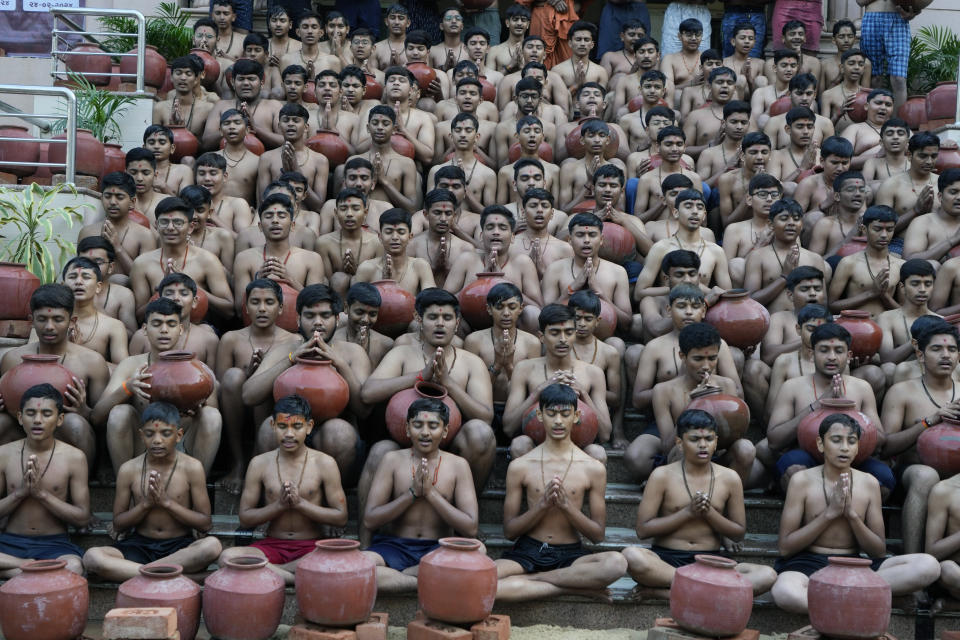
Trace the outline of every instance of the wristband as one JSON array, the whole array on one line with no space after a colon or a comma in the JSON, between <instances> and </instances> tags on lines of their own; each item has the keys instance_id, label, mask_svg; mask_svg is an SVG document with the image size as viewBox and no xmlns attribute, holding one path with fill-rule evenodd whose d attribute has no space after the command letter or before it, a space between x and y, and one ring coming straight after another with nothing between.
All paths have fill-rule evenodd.
<instances>
[{"instance_id":1,"label":"wristband","mask_svg":"<svg viewBox=\"0 0 960 640\"><path fill-rule=\"evenodd\" d=\"M926 417L922 418L920 422L924 429L925 430L931 427L932 425L928 422L926 418L924 418Z\"/></svg>"},{"instance_id":2,"label":"wristband","mask_svg":"<svg viewBox=\"0 0 960 640\"><path fill-rule=\"evenodd\" d=\"M134 395L133 394L128 388L125 381L121 383L121 387L128 397L132 397Z\"/></svg>"},{"instance_id":3,"label":"wristband","mask_svg":"<svg viewBox=\"0 0 960 640\"><path fill-rule=\"evenodd\" d=\"M416 380L420 382L423 382L424 380L423 376L422 371L417 374Z\"/></svg>"},{"instance_id":4,"label":"wristband","mask_svg":"<svg viewBox=\"0 0 960 640\"><path fill-rule=\"evenodd\" d=\"M292 351L288 353L288 359L291 364L295 364L295 361L292 354Z\"/></svg>"}]
</instances>

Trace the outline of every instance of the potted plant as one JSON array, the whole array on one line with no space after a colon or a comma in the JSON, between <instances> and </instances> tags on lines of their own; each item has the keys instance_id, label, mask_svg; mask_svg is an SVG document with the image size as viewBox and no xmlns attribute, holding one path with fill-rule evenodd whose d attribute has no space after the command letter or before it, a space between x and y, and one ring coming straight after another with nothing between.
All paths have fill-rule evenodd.
<instances>
[{"instance_id":1,"label":"potted plant","mask_svg":"<svg viewBox=\"0 0 960 640\"><path fill-rule=\"evenodd\" d=\"M179 5L174 2L160 2L156 16L145 17L145 44L154 46L167 61L188 54L192 46L193 34L189 15L181 11ZM131 18L115 16L106 16L99 19L104 31L108 33L136 33L137 29L136 21ZM102 48L106 51L114 53L124 53L136 47L136 36L109 36L102 41Z\"/></svg>"},{"instance_id":2,"label":"potted plant","mask_svg":"<svg viewBox=\"0 0 960 640\"><path fill-rule=\"evenodd\" d=\"M949 28L939 25L921 27L911 41L908 69L908 90L911 95L923 95L931 91L940 82L956 82L960 52L960 37Z\"/></svg>"}]
</instances>

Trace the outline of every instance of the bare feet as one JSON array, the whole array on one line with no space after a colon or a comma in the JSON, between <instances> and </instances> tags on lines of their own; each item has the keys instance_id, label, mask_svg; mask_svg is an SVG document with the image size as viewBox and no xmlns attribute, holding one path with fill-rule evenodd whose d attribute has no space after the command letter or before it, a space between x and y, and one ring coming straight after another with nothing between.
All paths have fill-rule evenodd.
<instances>
[{"instance_id":1,"label":"bare feet","mask_svg":"<svg viewBox=\"0 0 960 640\"><path fill-rule=\"evenodd\" d=\"M630 593L630 598L635 601L639 602L645 600L669 600L669 588L664 589L652 588L646 587L638 584Z\"/></svg>"},{"instance_id":2,"label":"bare feet","mask_svg":"<svg viewBox=\"0 0 960 640\"><path fill-rule=\"evenodd\" d=\"M228 494L233 495L240 495L243 486L244 470L242 465L236 465L221 481L221 485Z\"/></svg>"}]
</instances>

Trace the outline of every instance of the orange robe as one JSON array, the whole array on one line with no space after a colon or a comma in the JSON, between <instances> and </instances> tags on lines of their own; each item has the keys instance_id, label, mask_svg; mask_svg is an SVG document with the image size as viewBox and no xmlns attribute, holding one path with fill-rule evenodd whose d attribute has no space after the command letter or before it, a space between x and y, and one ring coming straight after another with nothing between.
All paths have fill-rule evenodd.
<instances>
[{"instance_id":1,"label":"orange robe","mask_svg":"<svg viewBox=\"0 0 960 640\"><path fill-rule=\"evenodd\" d=\"M579 19L573 7L573 0L567 0L567 13L560 14L551 6L538 0L516 0L517 3L531 8L531 18L530 35L540 36L545 42L545 56L544 65L549 69L561 62L570 58L572 53L567 41L569 28Z\"/></svg>"}]
</instances>

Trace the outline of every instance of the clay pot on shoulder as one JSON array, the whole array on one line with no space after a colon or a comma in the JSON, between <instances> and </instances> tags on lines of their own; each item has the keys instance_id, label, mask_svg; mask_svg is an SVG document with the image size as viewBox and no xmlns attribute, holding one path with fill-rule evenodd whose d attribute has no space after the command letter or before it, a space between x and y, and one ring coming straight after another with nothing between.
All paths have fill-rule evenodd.
<instances>
[{"instance_id":1,"label":"clay pot on shoulder","mask_svg":"<svg viewBox=\"0 0 960 640\"><path fill-rule=\"evenodd\" d=\"M580 420L574 425L571 434L571 439L578 447L583 448L593 443L596 439L598 431L598 420L594 411L586 404L582 400L578 400L578 409L581 414ZM521 425L523 434L529 437L537 444L543 443L546 437L546 431L544 425L537 415L538 406L533 406L523 417Z\"/></svg>"},{"instance_id":2,"label":"clay pot on shoulder","mask_svg":"<svg viewBox=\"0 0 960 640\"><path fill-rule=\"evenodd\" d=\"M458 433L462 423L462 416L457 406L448 395L444 387L436 383L424 381L417 381L412 388L403 390L393 395L387 405L385 413L385 422L391 437L403 447L411 446L411 441L406 432L407 409L416 399L425 398L439 400L448 407L449 414L447 435L441 442L440 447L446 447L451 443Z\"/></svg>"},{"instance_id":3,"label":"clay pot on shoulder","mask_svg":"<svg viewBox=\"0 0 960 640\"><path fill-rule=\"evenodd\" d=\"M208 366L196 359L195 354L188 351L172 350L159 353L157 361L150 365L147 370L151 374L150 383L150 395L153 402L162 401L171 403L182 412L198 409L214 390L214 377Z\"/></svg>"},{"instance_id":4,"label":"clay pot on shoulder","mask_svg":"<svg viewBox=\"0 0 960 640\"><path fill-rule=\"evenodd\" d=\"M617 318L615 310L612 305L605 300L601 300L601 305L600 318L597 326L594 332L595 336L601 340L604 340L614 335L617 327Z\"/></svg>"},{"instance_id":5,"label":"clay pot on shoulder","mask_svg":"<svg viewBox=\"0 0 960 640\"><path fill-rule=\"evenodd\" d=\"M390 143L393 150L399 154L407 157L411 159L415 159L415 147L411 141L400 135L395 133L391 137Z\"/></svg>"},{"instance_id":6,"label":"clay pot on shoulder","mask_svg":"<svg viewBox=\"0 0 960 640\"><path fill-rule=\"evenodd\" d=\"M754 346L760 342L766 333L769 326L770 316L766 308L751 298L746 290L740 289L733 289L722 294L719 301L706 312L705 321L716 327L721 336L729 345L744 349Z\"/></svg>"},{"instance_id":7,"label":"clay pot on shoulder","mask_svg":"<svg viewBox=\"0 0 960 640\"><path fill-rule=\"evenodd\" d=\"M579 119L579 124L566 135L565 142L568 157L579 159L583 158L585 154L585 150L583 142L581 138L581 132L583 124L590 120L597 120L600 118L592 118L588 117ZM610 135L603 154L605 159L610 159L614 157L619 147L619 136L615 129L610 128Z\"/></svg>"},{"instance_id":8,"label":"clay pot on shoulder","mask_svg":"<svg viewBox=\"0 0 960 640\"><path fill-rule=\"evenodd\" d=\"M135 607L170 607L175 609L177 614L177 627L181 640L194 640L199 627L202 603L201 588L194 581L183 576L183 567L175 564L152 564L141 566L139 570L140 575L126 581L120 585L116 598L115 606L119 608Z\"/></svg>"},{"instance_id":9,"label":"clay pot on shoulder","mask_svg":"<svg viewBox=\"0 0 960 640\"><path fill-rule=\"evenodd\" d=\"M308 81L305 85L301 95L303 103L317 104L316 91L316 85L314 81Z\"/></svg>"},{"instance_id":10,"label":"clay pot on shoulder","mask_svg":"<svg viewBox=\"0 0 960 640\"><path fill-rule=\"evenodd\" d=\"M365 622L372 612L377 593L375 563L359 551L359 542L353 540L329 539L317 541L315 550L302 558L297 564L295 575L296 596L300 614L309 621L317 624L335 626L350 626Z\"/></svg>"},{"instance_id":11,"label":"clay pot on shoulder","mask_svg":"<svg viewBox=\"0 0 960 640\"><path fill-rule=\"evenodd\" d=\"M104 143L104 162L103 175L105 176L110 173L117 172L123 172L126 168L126 164L125 155L120 144L112 143Z\"/></svg>"},{"instance_id":12,"label":"clay pot on shoulder","mask_svg":"<svg viewBox=\"0 0 960 640\"><path fill-rule=\"evenodd\" d=\"M168 125L174 136L174 143L175 147L172 156L173 162L178 162L183 158L189 156L195 156L199 148L199 142L195 135L183 125Z\"/></svg>"},{"instance_id":13,"label":"clay pot on shoulder","mask_svg":"<svg viewBox=\"0 0 960 640\"><path fill-rule=\"evenodd\" d=\"M395 339L406 332L410 323L414 319L415 309L415 297L409 292L401 287L393 280L379 280L372 283L380 293L381 303L374 329Z\"/></svg>"},{"instance_id":14,"label":"clay pot on shoulder","mask_svg":"<svg viewBox=\"0 0 960 640\"><path fill-rule=\"evenodd\" d=\"M94 136L90 130L82 129L77 129L75 153L75 170L77 174L95 177L99 179L104 173L104 145ZM53 142L49 146L48 159L49 163L66 164L66 144ZM51 139L52 141L61 140L66 140L66 134L61 134ZM55 167L50 169L57 173L65 172L65 169Z\"/></svg>"},{"instance_id":15,"label":"clay pot on shoulder","mask_svg":"<svg viewBox=\"0 0 960 640\"><path fill-rule=\"evenodd\" d=\"M940 82L926 95L926 114L929 121L940 119L950 119L951 121L955 118L958 93L957 88L957 82L953 81L947 81L945 82Z\"/></svg>"},{"instance_id":16,"label":"clay pot on shoulder","mask_svg":"<svg viewBox=\"0 0 960 640\"><path fill-rule=\"evenodd\" d=\"M850 120L856 123L861 123L865 121L867 117L866 104L870 90L868 89L861 88L856 95L851 106L851 110L847 113Z\"/></svg>"},{"instance_id":17,"label":"clay pot on shoulder","mask_svg":"<svg viewBox=\"0 0 960 640\"><path fill-rule=\"evenodd\" d=\"M204 88L211 91L215 86L220 75L220 65L216 57L204 49L198 48L190 49L190 54L197 56L203 63L202 79L201 83Z\"/></svg>"},{"instance_id":18,"label":"clay pot on shoulder","mask_svg":"<svg viewBox=\"0 0 960 640\"><path fill-rule=\"evenodd\" d=\"M310 403L312 418L316 424L337 417L346 407L349 401L349 386L329 360L321 360L299 357L294 365L279 375L274 382L273 395L275 401L294 393L302 396Z\"/></svg>"},{"instance_id":19,"label":"clay pot on shoulder","mask_svg":"<svg viewBox=\"0 0 960 640\"><path fill-rule=\"evenodd\" d=\"M692 400L686 409L700 409L710 414L716 419L717 425L718 444L717 449L726 449L734 442L743 437L749 427L750 417L749 408L743 400L736 396L723 393L719 388L709 387L691 393Z\"/></svg>"},{"instance_id":20,"label":"clay pot on shoulder","mask_svg":"<svg viewBox=\"0 0 960 640\"><path fill-rule=\"evenodd\" d=\"M436 77L436 73L433 68L422 62L411 62L406 65L416 79L421 91L424 91Z\"/></svg>"},{"instance_id":21,"label":"clay pot on shoulder","mask_svg":"<svg viewBox=\"0 0 960 640\"><path fill-rule=\"evenodd\" d=\"M81 42L71 47L70 52L62 57L67 69L75 73L90 74L82 76L92 84L99 87L107 86L110 82L110 75L112 68L111 57L99 46L89 42Z\"/></svg>"},{"instance_id":22,"label":"clay pot on shoulder","mask_svg":"<svg viewBox=\"0 0 960 640\"><path fill-rule=\"evenodd\" d=\"M878 352L882 341L882 330L877 323L870 318L869 312L858 310L848 310L840 312L840 317L835 319L836 323L842 326L850 332L852 339L850 349L855 357L862 359L870 358Z\"/></svg>"},{"instance_id":23,"label":"clay pot on shoulder","mask_svg":"<svg viewBox=\"0 0 960 640\"><path fill-rule=\"evenodd\" d=\"M203 621L212 636L221 640L265 640L273 636L281 620L285 597L285 584L283 578L267 567L267 559L257 556L240 556L225 561L217 571L205 579L202 599Z\"/></svg>"},{"instance_id":24,"label":"clay pot on shoulder","mask_svg":"<svg viewBox=\"0 0 960 640\"><path fill-rule=\"evenodd\" d=\"M143 75L145 86L157 89L163 86L168 65L165 59L153 45L146 45L145 49ZM136 74L137 68L137 62L136 55L121 57L120 66L120 72L127 74ZM137 49L135 48L126 53L130 54L137 54ZM133 82L135 78L124 78L124 81Z\"/></svg>"},{"instance_id":25,"label":"clay pot on shoulder","mask_svg":"<svg viewBox=\"0 0 960 640\"><path fill-rule=\"evenodd\" d=\"M628 102L627 107L630 113L634 113L637 111L641 110L644 102L642 95L636 95ZM669 106L664 99L660 99L655 106Z\"/></svg>"},{"instance_id":26,"label":"clay pot on shoulder","mask_svg":"<svg viewBox=\"0 0 960 640\"><path fill-rule=\"evenodd\" d=\"M420 562L417 582L419 606L429 618L453 624L466 624L483 620L491 614L496 594L497 582L497 571L494 562L480 550L482 545L479 540L464 538L440 538L440 546L423 557Z\"/></svg>"},{"instance_id":27,"label":"clay pot on shoulder","mask_svg":"<svg viewBox=\"0 0 960 640\"><path fill-rule=\"evenodd\" d=\"M580 213L591 213L595 211L597 207L596 199L586 199L575 205L569 212L571 216Z\"/></svg>"},{"instance_id":28,"label":"clay pot on shoulder","mask_svg":"<svg viewBox=\"0 0 960 640\"><path fill-rule=\"evenodd\" d=\"M314 151L323 155L328 159L331 169L344 163L349 156L349 148L337 131L323 129L319 129L316 134L307 141L307 146Z\"/></svg>"},{"instance_id":29,"label":"clay pot on shoulder","mask_svg":"<svg viewBox=\"0 0 960 640\"><path fill-rule=\"evenodd\" d=\"M40 143L9 140L0 140L0 159L4 164L0 165L0 171L12 174L19 177L27 177L36 173L38 166L25 166L21 163L38 163L40 156ZM10 125L0 126L0 138L19 138L28 139L33 137L26 127Z\"/></svg>"},{"instance_id":30,"label":"clay pot on shoulder","mask_svg":"<svg viewBox=\"0 0 960 640\"><path fill-rule=\"evenodd\" d=\"M822 462L823 457L817 448L817 440L821 423L828 416L834 414L844 414L856 420L861 425L861 434L858 447L858 452L854 460L854 464L859 464L866 460L875 450L878 441L877 428L867 416L856 409L856 405L853 401L846 398L825 398L819 402L822 406L802 419L797 428L797 441L799 446L815 458L818 462Z\"/></svg>"},{"instance_id":31,"label":"clay pot on shoulder","mask_svg":"<svg viewBox=\"0 0 960 640\"><path fill-rule=\"evenodd\" d=\"M482 91L481 96L484 101L492 102L496 101L497 92L496 88L486 77L482 75L478 78L482 86Z\"/></svg>"},{"instance_id":32,"label":"clay pot on shoulder","mask_svg":"<svg viewBox=\"0 0 960 640\"><path fill-rule=\"evenodd\" d=\"M913 131L918 131L928 121L926 111L926 95L913 95L908 97L907 101L898 110L897 115L907 123Z\"/></svg>"},{"instance_id":33,"label":"clay pot on shoulder","mask_svg":"<svg viewBox=\"0 0 960 640\"><path fill-rule=\"evenodd\" d=\"M841 639L875 638L885 635L890 622L892 596L890 584L871 569L871 560L866 558L844 557L829 557L827 566L810 576L808 591L809 617L812 627L825 636Z\"/></svg>"},{"instance_id":34,"label":"clay pot on shoulder","mask_svg":"<svg viewBox=\"0 0 960 640\"><path fill-rule=\"evenodd\" d=\"M190 320L194 323L201 323L205 319L209 306L209 300L206 293L203 289L198 287L196 297L197 303L190 313ZM131 209L130 214L131 220L149 229L152 228L149 221L144 214ZM154 293L149 300L152 301L158 299L159 294ZM132 215L136 212L136 216Z\"/></svg>"},{"instance_id":35,"label":"clay pot on shoulder","mask_svg":"<svg viewBox=\"0 0 960 640\"><path fill-rule=\"evenodd\" d=\"M9 262L0 262L0 298L5 302L0 307L0 320L25 320L31 315L30 298L41 283L38 277L26 269L25 264Z\"/></svg>"},{"instance_id":36,"label":"clay pot on shoulder","mask_svg":"<svg viewBox=\"0 0 960 640\"><path fill-rule=\"evenodd\" d=\"M847 242L842 245L837 251L836 255L843 257L857 253L865 250L867 246L866 236L854 236Z\"/></svg>"},{"instance_id":37,"label":"clay pot on shoulder","mask_svg":"<svg viewBox=\"0 0 960 640\"><path fill-rule=\"evenodd\" d=\"M376 80L376 76L365 72L366 81L363 99L380 100L383 92L383 86Z\"/></svg>"},{"instance_id":38,"label":"clay pot on shoulder","mask_svg":"<svg viewBox=\"0 0 960 640\"><path fill-rule=\"evenodd\" d=\"M944 418L941 422L923 431L917 441L917 451L921 462L937 470L944 479L960 472L960 421Z\"/></svg>"},{"instance_id":39,"label":"clay pot on shoulder","mask_svg":"<svg viewBox=\"0 0 960 640\"><path fill-rule=\"evenodd\" d=\"M791 108L792 104L789 95L785 95L772 103L767 111L771 117L785 113Z\"/></svg>"},{"instance_id":40,"label":"clay pot on shoulder","mask_svg":"<svg viewBox=\"0 0 960 640\"><path fill-rule=\"evenodd\" d=\"M752 612L753 594L751 583L736 570L736 560L704 554L697 554L694 563L677 569L670 590L670 614L679 626L696 634L713 637L737 635L745 629Z\"/></svg>"},{"instance_id":41,"label":"clay pot on shoulder","mask_svg":"<svg viewBox=\"0 0 960 640\"><path fill-rule=\"evenodd\" d=\"M553 147L546 142L541 142L538 147L537 154L540 159L546 162L553 162ZM508 156L510 163L514 163L521 157L522 153L519 142L515 142L509 147Z\"/></svg>"},{"instance_id":42,"label":"clay pot on shoulder","mask_svg":"<svg viewBox=\"0 0 960 640\"><path fill-rule=\"evenodd\" d=\"M636 251L636 244L634 238L626 228L619 224L611 222L604 221L602 231L603 243L599 251L599 256L604 259L620 264Z\"/></svg>"},{"instance_id":43,"label":"clay pot on shoulder","mask_svg":"<svg viewBox=\"0 0 960 640\"><path fill-rule=\"evenodd\" d=\"M5 373L0 379L0 389L7 412L16 417L23 394L31 387L39 384L48 383L54 386L61 394L65 393L67 386L71 384L73 376L72 372L61 364L59 356L52 354L23 354L21 362Z\"/></svg>"},{"instance_id":44,"label":"clay pot on shoulder","mask_svg":"<svg viewBox=\"0 0 960 640\"><path fill-rule=\"evenodd\" d=\"M258 156L264 154L265 148L263 144L255 134L248 132L245 136L243 142L244 146L251 152ZM225 146L225 140L221 139L220 145L219 149L223 149Z\"/></svg>"},{"instance_id":45,"label":"clay pot on shoulder","mask_svg":"<svg viewBox=\"0 0 960 640\"><path fill-rule=\"evenodd\" d=\"M66 569L66 561L58 559L29 561L20 567L22 572L0 586L0 629L5 640L73 640L80 637L87 624L89 604L89 588L85 578Z\"/></svg>"},{"instance_id":46,"label":"clay pot on shoulder","mask_svg":"<svg viewBox=\"0 0 960 640\"><path fill-rule=\"evenodd\" d=\"M936 163L936 172L941 174L948 169L956 168L960 168L960 148L955 140L948 139L942 140Z\"/></svg>"},{"instance_id":47,"label":"clay pot on shoulder","mask_svg":"<svg viewBox=\"0 0 960 640\"><path fill-rule=\"evenodd\" d=\"M462 316L469 324L472 329L485 329L492 326L492 318L487 309L486 296L495 285L508 281L501 272L482 272L476 274L477 279L465 286L458 295Z\"/></svg>"}]
</instances>

